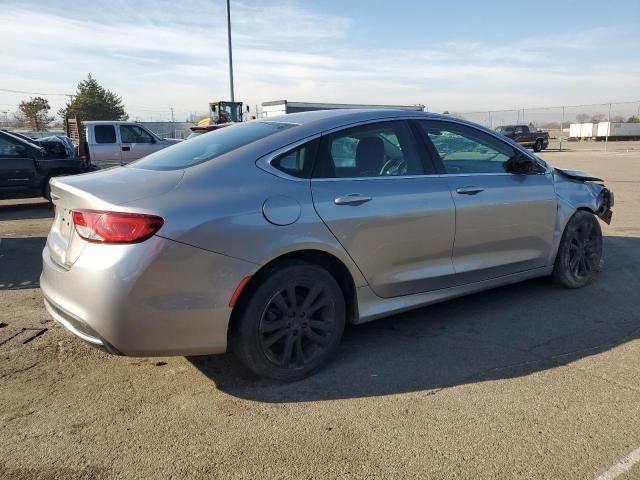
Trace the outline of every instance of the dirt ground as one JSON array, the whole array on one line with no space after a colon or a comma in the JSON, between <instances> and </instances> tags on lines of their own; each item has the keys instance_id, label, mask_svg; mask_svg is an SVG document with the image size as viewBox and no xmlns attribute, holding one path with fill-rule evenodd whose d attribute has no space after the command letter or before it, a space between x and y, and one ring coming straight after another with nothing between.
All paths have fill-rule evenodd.
<instances>
[{"instance_id":1,"label":"dirt ground","mask_svg":"<svg viewBox=\"0 0 640 480\"><path fill-rule=\"evenodd\" d=\"M253 378L229 355L201 358L133 358L109 356L84 344L48 318L38 286L40 255L51 220L50 206L40 201L0 201L0 478L81 479L146 478L321 478L592 479L615 466L631 467L618 478L640 478L640 465L620 460L640 446L640 152L547 152L542 155L554 165L584 170L604 178L616 195L613 225L605 228L605 268L597 282L582 290L566 290L539 279L474 295L349 329L335 361L317 375L299 383L284 385Z\"/></svg>"}]
</instances>

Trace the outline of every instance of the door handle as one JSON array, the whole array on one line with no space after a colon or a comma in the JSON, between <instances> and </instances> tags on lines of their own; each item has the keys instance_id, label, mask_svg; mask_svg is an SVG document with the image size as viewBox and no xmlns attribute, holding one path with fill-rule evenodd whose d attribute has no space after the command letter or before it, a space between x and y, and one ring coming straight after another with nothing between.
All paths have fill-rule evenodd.
<instances>
[{"instance_id":1,"label":"door handle","mask_svg":"<svg viewBox=\"0 0 640 480\"><path fill-rule=\"evenodd\" d=\"M483 191L484 189L480 187L473 186L470 186L466 187L462 187L455 189L458 194L470 195L474 195L479 193Z\"/></svg>"},{"instance_id":2,"label":"door handle","mask_svg":"<svg viewBox=\"0 0 640 480\"><path fill-rule=\"evenodd\" d=\"M123 146L122 149L122 151L130 151L130 147L128 146Z\"/></svg>"},{"instance_id":3,"label":"door handle","mask_svg":"<svg viewBox=\"0 0 640 480\"><path fill-rule=\"evenodd\" d=\"M357 193L353 193L346 196L336 198L333 202L337 205L359 205L371 201L373 197L361 195Z\"/></svg>"}]
</instances>

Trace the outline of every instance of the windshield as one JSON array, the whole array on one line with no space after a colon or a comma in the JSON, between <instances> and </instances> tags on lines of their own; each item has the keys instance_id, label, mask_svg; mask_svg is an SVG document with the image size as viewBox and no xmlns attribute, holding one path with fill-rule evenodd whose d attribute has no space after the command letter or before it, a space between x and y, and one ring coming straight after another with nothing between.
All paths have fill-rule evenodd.
<instances>
[{"instance_id":1,"label":"windshield","mask_svg":"<svg viewBox=\"0 0 640 480\"><path fill-rule=\"evenodd\" d=\"M182 169L211 160L231 151L293 126L293 124L260 122L252 122L234 125L210 132L158 151L128 165L131 167L154 170L167 170Z\"/></svg>"}]
</instances>

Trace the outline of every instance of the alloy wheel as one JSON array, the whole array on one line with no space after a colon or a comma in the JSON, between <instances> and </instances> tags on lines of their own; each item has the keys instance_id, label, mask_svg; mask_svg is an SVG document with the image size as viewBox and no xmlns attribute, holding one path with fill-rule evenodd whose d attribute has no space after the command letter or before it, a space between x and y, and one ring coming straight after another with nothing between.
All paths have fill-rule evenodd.
<instances>
[{"instance_id":1,"label":"alloy wheel","mask_svg":"<svg viewBox=\"0 0 640 480\"><path fill-rule=\"evenodd\" d=\"M329 292L319 285L292 284L274 294L266 306L260 320L259 327L260 342L263 352L270 362L282 368L300 368L311 362L331 346L331 339L337 328L335 320L335 304Z\"/></svg>"},{"instance_id":2,"label":"alloy wheel","mask_svg":"<svg viewBox=\"0 0 640 480\"><path fill-rule=\"evenodd\" d=\"M577 278L588 276L590 273L597 270L599 266L599 254L598 233L592 223L583 223L575 232L569 243L569 269L572 275Z\"/></svg>"}]
</instances>

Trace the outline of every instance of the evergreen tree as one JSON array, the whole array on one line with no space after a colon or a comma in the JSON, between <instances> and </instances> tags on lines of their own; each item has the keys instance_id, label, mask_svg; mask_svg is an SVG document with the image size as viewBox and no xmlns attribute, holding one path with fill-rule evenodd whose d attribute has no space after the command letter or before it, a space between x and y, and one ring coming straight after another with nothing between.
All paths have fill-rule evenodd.
<instances>
[{"instance_id":1,"label":"evergreen tree","mask_svg":"<svg viewBox=\"0 0 640 480\"><path fill-rule=\"evenodd\" d=\"M128 116L125 111L121 97L103 87L89 74L86 80L79 82L76 93L58 113L63 118L73 115L77 116L82 120L127 120Z\"/></svg>"}]
</instances>

